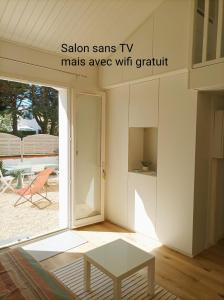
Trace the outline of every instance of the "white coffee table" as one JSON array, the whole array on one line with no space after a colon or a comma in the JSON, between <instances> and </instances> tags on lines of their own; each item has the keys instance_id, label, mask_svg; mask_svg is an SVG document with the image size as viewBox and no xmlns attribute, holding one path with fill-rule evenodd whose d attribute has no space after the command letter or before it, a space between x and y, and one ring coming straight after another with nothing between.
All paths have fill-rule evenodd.
<instances>
[{"instance_id":1,"label":"white coffee table","mask_svg":"<svg viewBox=\"0 0 224 300\"><path fill-rule=\"evenodd\" d=\"M155 263L155 258L153 255L146 252L121 239L119 239L112 242L97 248L89 251L84 254L84 273L85 287L88 292L90 290L91 282L91 264L92 264L107 275L113 280L114 284L114 299L118 300L121 299L121 281L132 274L145 267L147 267L148 283L148 291L150 295L154 295L154 285Z\"/></svg>"}]
</instances>

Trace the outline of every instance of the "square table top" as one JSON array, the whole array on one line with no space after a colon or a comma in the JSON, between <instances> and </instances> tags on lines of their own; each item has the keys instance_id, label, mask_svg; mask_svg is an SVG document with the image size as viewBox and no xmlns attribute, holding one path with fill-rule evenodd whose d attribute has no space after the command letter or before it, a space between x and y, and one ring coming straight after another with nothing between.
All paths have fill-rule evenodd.
<instances>
[{"instance_id":1,"label":"square table top","mask_svg":"<svg viewBox=\"0 0 224 300\"><path fill-rule=\"evenodd\" d=\"M49 167L55 168L59 167L55 164L50 164L44 163L40 164L36 164L22 163L24 164L18 163L20 164L12 165L3 168L7 171L14 171L30 169L30 171L37 172L43 171L46 166Z\"/></svg>"},{"instance_id":2,"label":"square table top","mask_svg":"<svg viewBox=\"0 0 224 300\"><path fill-rule=\"evenodd\" d=\"M138 267L147 263L151 260L154 260L155 257L151 254L144 251L129 243L121 239L119 239L112 242L96 248L85 253L85 256L95 263L113 276L115 277L119 277L125 274Z\"/></svg>"}]
</instances>

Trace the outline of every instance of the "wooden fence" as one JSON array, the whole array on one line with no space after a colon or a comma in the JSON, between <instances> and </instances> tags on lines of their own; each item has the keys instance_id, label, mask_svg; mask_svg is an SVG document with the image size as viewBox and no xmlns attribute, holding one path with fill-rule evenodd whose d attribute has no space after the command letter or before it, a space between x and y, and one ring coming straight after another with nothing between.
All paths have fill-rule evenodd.
<instances>
[{"instance_id":1,"label":"wooden fence","mask_svg":"<svg viewBox=\"0 0 224 300\"><path fill-rule=\"evenodd\" d=\"M23 155L30 155L34 154L38 155L49 154L58 154L58 149L59 145L58 140L58 136L56 136L45 134L36 134L38 135L33 135L27 136L22 140L23 144Z\"/></svg>"},{"instance_id":2,"label":"wooden fence","mask_svg":"<svg viewBox=\"0 0 224 300\"><path fill-rule=\"evenodd\" d=\"M22 152L22 146L21 139L18 137L10 134L4 133L0 133L0 156L20 156Z\"/></svg>"},{"instance_id":3,"label":"wooden fence","mask_svg":"<svg viewBox=\"0 0 224 300\"><path fill-rule=\"evenodd\" d=\"M22 156L21 157L28 155L38 155L59 154L59 141L58 136L54 136L46 134L39 134L27 136L22 139L16 136L10 134L4 133L0 133L0 156Z\"/></svg>"}]
</instances>

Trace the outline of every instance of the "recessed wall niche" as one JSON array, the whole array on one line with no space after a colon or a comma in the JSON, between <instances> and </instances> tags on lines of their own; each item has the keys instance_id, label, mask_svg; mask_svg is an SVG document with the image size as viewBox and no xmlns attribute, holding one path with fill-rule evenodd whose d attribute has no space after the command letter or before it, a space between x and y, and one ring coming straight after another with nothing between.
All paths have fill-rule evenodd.
<instances>
[{"instance_id":1,"label":"recessed wall niche","mask_svg":"<svg viewBox=\"0 0 224 300\"><path fill-rule=\"evenodd\" d=\"M149 175L149 172L142 172L142 161L148 161L152 163L149 166L149 171L157 172L157 146L158 132L158 128L154 127L143 128L141 127L129 127L129 142L128 165L128 172L139 172L144 173Z\"/></svg>"}]
</instances>

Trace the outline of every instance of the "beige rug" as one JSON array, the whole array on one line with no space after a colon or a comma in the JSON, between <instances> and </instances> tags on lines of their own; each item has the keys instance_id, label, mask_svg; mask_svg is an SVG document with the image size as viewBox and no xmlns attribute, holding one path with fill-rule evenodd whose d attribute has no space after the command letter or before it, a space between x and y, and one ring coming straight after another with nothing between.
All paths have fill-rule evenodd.
<instances>
[{"instance_id":1,"label":"beige rug","mask_svg":"<svg viewBox=\"0 0 224 300\"><path fill-rule=\"evenodd\" d=\"M113 284L111 279L92 265L91 270L91 292L89 293L84 290L83 281L83 258L80 258L72 263L56 270L53 272L56 277L82 300L88 300L92 299L99 300L113 300ZM147 295L147 287L146 270L143 269L122 281L122 299L132 299L141 300L145 299L162 300L179 300L181 299L172 294L168 291L161 287L156 284L155 287L155 294L152 298Z\"/></svg>"}]
</instances>

